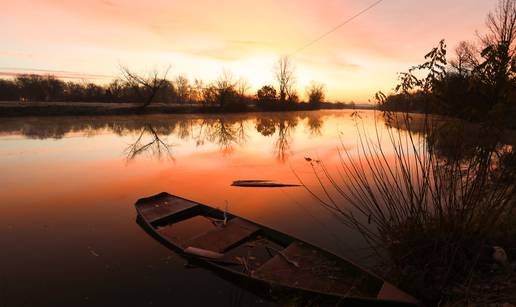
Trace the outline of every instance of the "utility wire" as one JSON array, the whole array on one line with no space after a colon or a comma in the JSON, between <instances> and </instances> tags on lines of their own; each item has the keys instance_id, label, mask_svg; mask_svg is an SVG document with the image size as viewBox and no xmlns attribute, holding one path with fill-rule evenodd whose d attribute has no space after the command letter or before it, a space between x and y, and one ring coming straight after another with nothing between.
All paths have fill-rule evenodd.
<instances>
[{"instance_id":1,"label":"utility wire","mask_svg":"<svg viewBox=\"0 0 516 307\"><path fill-rule=\"evenodd\" d=\"M347 24L368 11L372 9L385 0L378 0L367 7L346 20L339 24L320 36L299 48L290 54L289 56L292 56L309 47L318 42Z\"/></svg>"}]
</instances>

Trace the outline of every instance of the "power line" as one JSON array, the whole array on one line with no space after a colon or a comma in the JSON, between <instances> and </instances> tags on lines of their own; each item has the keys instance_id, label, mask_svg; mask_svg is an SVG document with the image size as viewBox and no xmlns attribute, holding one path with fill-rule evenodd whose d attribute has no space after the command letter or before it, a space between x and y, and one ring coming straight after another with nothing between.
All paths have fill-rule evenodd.
<instances>
[{"instance_id":1,"label":"power line","mask_svg":"<svg viewBox=\"0 0 516 307\"><path fill-rule=\"evenodd\" d=\"M309 47L318 42L347 24L363 14L372 9L385 0L378 0L359 12L349 18L331 29L325 33L313 40L299 48L290 54L289 56L292 56Z\"/></svg>"}]
</instances>

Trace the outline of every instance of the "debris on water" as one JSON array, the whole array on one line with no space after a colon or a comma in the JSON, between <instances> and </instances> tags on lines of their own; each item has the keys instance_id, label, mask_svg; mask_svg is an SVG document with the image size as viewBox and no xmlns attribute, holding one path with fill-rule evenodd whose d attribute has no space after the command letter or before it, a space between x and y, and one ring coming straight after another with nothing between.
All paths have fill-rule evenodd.
<instances>
[{"instance_id":1,"label":"debris on water","mask_svg":"<svg viewBox=\"0 0 516 307\"><path fill-rule=\"evenodd\" d=\"M305 157L304 159L306 159L304 160L310 163L312 162L319 163L320 163L320 160L315 160L309 157Z\"/></svg>"},{"instance_id":2,"label":"debris on water","mask_svg":"<svg viewBox=\"0 0 516 307\"><path fill-rule=\"evenodd\" d=\"M88 249L91 254L96 257L97 257L101 256L93 250L89 245L88 248Z\"/></svg>"},{"instance_id":3,"label":"debris on water","mask_svg":"<svg viewBox=\"0 0 516 307\"><path fill-rule=\"evenodd\" d=\"M239 181L234 181L231 186L244 187L295 187L300 186L302 185L296 184L291 184L277 183L271 180L237 180Z\"/></svg>"}]
</instances>

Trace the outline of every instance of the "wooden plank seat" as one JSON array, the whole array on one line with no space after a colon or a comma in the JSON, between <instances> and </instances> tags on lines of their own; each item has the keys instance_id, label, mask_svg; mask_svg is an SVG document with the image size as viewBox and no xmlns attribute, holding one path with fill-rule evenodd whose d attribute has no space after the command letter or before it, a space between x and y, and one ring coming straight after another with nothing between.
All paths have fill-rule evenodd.
<instances>
[{"instance_id":1,"label":"wooden plank seat","mask_svg":"<svg viewBox=\"0 0 516 307\"><path fill-rule=\"evenodd\" d=\"M255 270L274 257L276 253L275 251L283 249L282 246L266 238L258 236L250 240L248 240L224 253L222 260L239 266L237 270L243 273L252 274Z\"/></svg>"},{"instance_id":2,"label":"wooden plank seat","mask_svg":"<svg viewBox=\"0 0 516 307\"><path fill-rule=\"evenodd\" d=\"M184 247L194 247L215 252L222 253L231 247L244 240L256 232L260 229L257 225L250 223L239 218L233 218L224 226L198 236L184 243Z\"/></svg>"},{"instance_id":3,"label":"wooden plank seat","mask_svg":"<svg viewBox=\"0 0 516 307\"><path fill-rule=\"evenodd\" d=\"M197 206L198 204L190 201L175 197L170 196L168 197L162 197L146 201L138 204L138 208L140 215L142 215L144 219L151 223L155 222L162 219Z\"/></svg>"},{"instance_id":4,"label":"wooden plank seat","mask_svg":"<svg viewBox=\"0 0 516 307\"><path fill-rule=\"evenodd\" d=\"M342 262L338 259L320 251L312 248L296 240L286 248L278 253L270 260L254 272L252 276L262 279L268 280L283 285L293 285L302 289L310 290L325 293L333 293L345 295L362 296L366 297L377 294L382 285L382 281L377 281L350 264Z\"/></svg>"}]
</instances>

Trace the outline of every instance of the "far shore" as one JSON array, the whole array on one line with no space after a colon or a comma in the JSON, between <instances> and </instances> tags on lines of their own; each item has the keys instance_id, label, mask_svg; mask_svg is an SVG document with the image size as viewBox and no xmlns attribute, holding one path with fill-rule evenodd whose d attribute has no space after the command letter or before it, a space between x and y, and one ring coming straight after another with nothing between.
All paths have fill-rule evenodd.
<instances>
[{"instance_id":1,"label":"far shore","mask_svg":"<svg viewBox=\"0 0 516 307\"><path fill-rule=\"evenodd\" d=\"M9 102L0 102L0 117L27 116L78 116L82 115L86 116L99 115L127 115L150 114L180 114L203 113L241 113L252 112L275 111L300 111L317 110L340 109L373 109L374 105L358 105L353 107L348 104L338 103L323 103L316 108L306 103L301 103L285 108L270 110L263 110L253 105L247 106L246 110L240 110L235 112L224 110L217 106L210 106L198 104L174 104L154 103L144 108L138 103L103 103L81 102L27 102L11 101Z\"/></svg>"}]
</instances>

